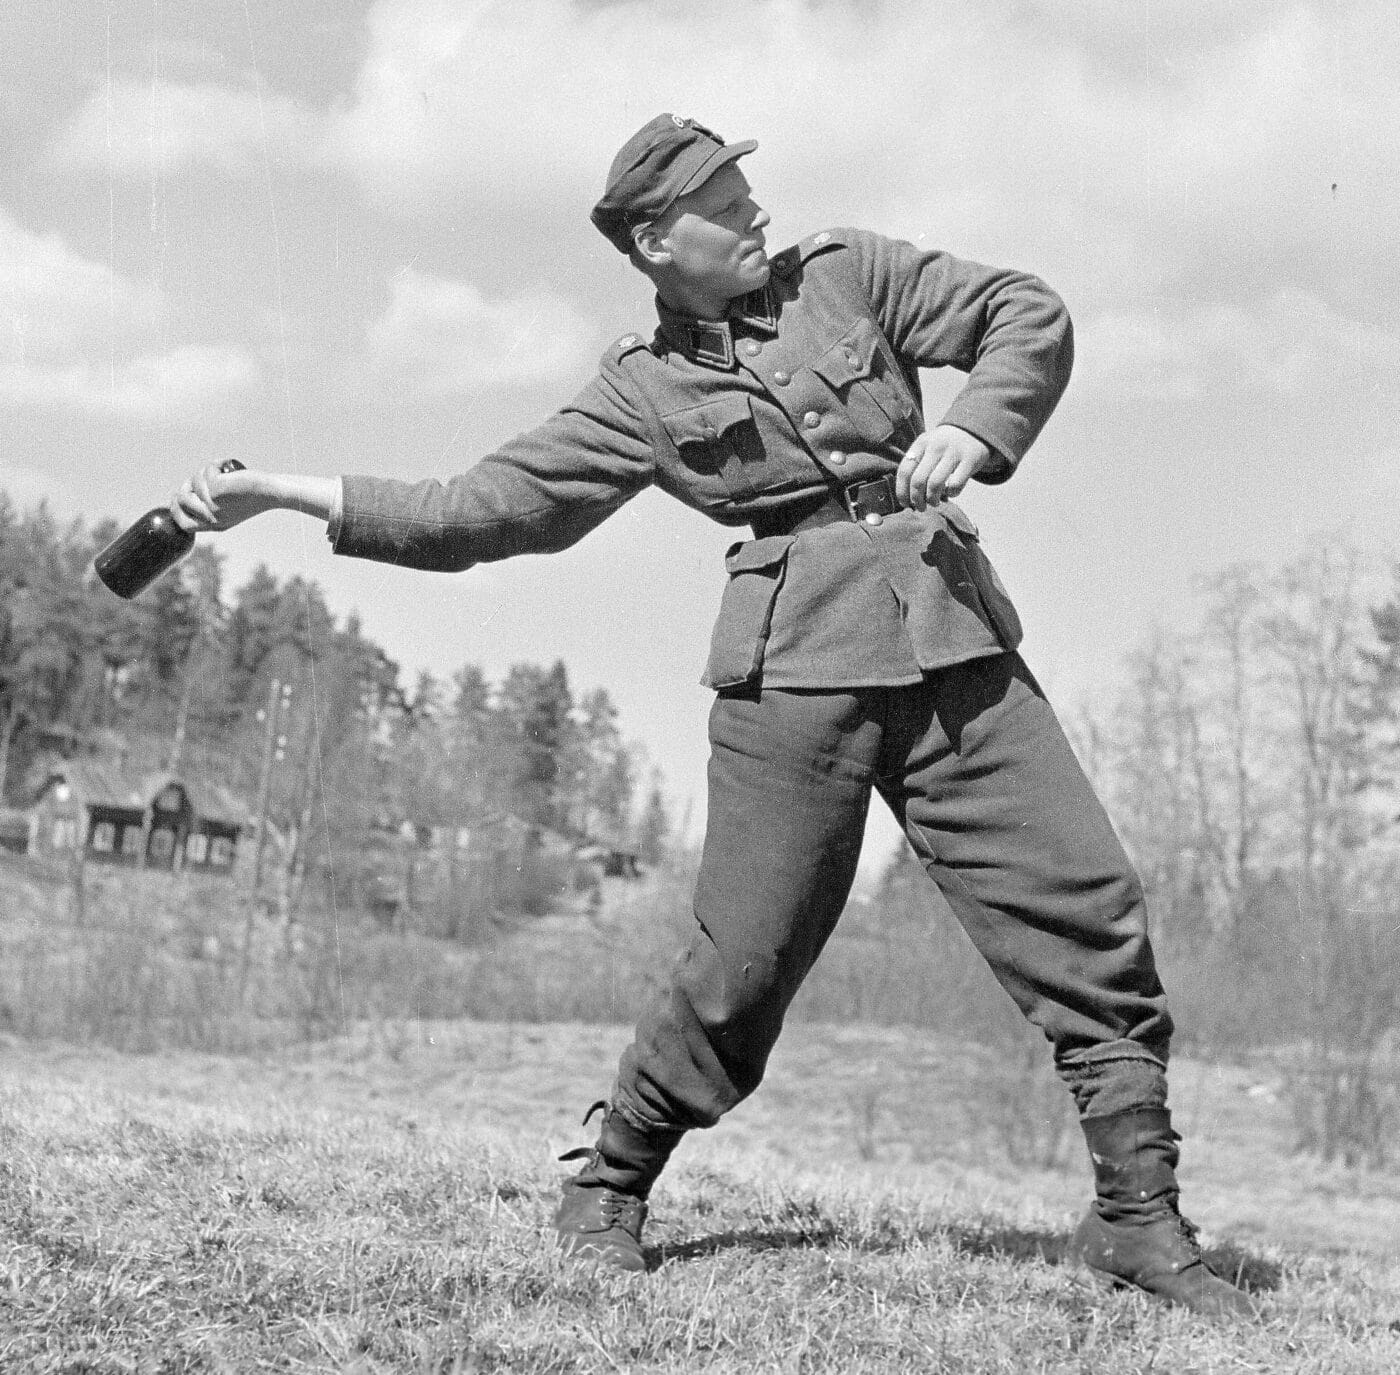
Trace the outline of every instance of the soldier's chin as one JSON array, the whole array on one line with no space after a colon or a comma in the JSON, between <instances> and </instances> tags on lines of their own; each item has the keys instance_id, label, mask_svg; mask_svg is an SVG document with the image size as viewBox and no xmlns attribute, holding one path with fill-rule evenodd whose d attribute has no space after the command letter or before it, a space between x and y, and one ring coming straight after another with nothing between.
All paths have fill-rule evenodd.
<instances>
[{"instance_id":1,"label":"soldier's chin","mask_svg":"<svg viewBox=\"0 0 1400 1375\"><path fill-rule=\"evenodd\" d=\"M744 276L751 281L755 289L766 285L771 275L771 264L764 251L760 250L755 254L748 257L744 264Z\"/></svg>"}]
</instances>

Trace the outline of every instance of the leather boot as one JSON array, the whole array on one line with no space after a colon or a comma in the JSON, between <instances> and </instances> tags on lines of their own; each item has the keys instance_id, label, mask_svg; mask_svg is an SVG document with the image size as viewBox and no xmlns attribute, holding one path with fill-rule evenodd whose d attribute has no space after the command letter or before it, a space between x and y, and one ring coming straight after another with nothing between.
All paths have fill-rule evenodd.
<instances>
[{"instance_id":1,"label":"leather boot","mask_svg":"<svg viewBox=\"0 0 1400 1375\"><path fill-rule=\"evenodd\" d=\"M560 1157L561 1161L585 1160L580 1172L565 1181L554 1222L560 1248L565 1254L627 1272L647 1269L639 1238L648 1213L646 1197L684 1132L677 1130L643 1131L602 1100L590 1107L584 1119L585 1126L597 1109L605 1109L596 1146L571 1150Z\"/></svg>"},{"instance_id":2,"label":"leather boot","mask_svg":"<svg viewBox=\"0 0 1400 1375\"><path fill-rule=\"evenodd\" d=\"M1093 1161L1097 1198L1071 1238L1067 1259L1085 1267L1097 1279L1116 1287L1133 1286L1164 1302L1179 1305L1206 1316L1257 1318L1259 1309L1245 1292L1216 1275L1206 1264L1193 1225L1178 1212L1177 1140L1167 1109L1144 1108L1080 1120Z\"/></svg>"}]
</instances>

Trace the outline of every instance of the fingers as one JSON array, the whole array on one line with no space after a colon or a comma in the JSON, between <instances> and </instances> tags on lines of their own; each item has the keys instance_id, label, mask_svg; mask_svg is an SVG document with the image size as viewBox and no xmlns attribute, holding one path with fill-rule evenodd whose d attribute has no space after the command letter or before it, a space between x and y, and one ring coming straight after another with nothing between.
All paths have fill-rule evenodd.
<instances>
[{"instance_id":1,"label":"fingers","mask_svg":"<svg viewBox=\"0 0 1400 1375\"><path fill-rule=\"evenodd\" d=\"M191 533L217 529L220 523L216 499L209 483L220 473L217 465L209 464L188 479L171 495L168 505L172 518L179 527Z\"/></svg>"},{"instance_id":2,"label":"fingers","mask_svg":"<svg viewBox=\"0 0 1400 1375\"><path fill-rule=\"evenodd\" d=\"M970 433L948 426L940 426L931 432L920 436L905 454L896 473L896 495L902 505L921 511L944 500L957 497L990 457L990 448Z\"/></svg>"},{"instance_id":3,"label":"fingers","mask_svg":"<svg viewBox=\"0 0 1400 1375\"><path fill-rule=\"evenodd\" d=\"M921 442L916 442L901 462L896 474L896 495L902 505L921 511L961 491L971 475L968 465L945 445L936 443L927 436L921 436Z\"/></svg>"},{"instance_id":4,"label":"fingers","mask_svg":"<svg viewBox=\"0 0 1400 1375\"><path fill-rule=\"evenodd\" d=\"M921 465L927 448L929 437L927 433L921 433L910 447L901 460L895 475L896 497L902 507L914 507L914 500L911 489L914 477Z\"/></svg>"}]
</instances>

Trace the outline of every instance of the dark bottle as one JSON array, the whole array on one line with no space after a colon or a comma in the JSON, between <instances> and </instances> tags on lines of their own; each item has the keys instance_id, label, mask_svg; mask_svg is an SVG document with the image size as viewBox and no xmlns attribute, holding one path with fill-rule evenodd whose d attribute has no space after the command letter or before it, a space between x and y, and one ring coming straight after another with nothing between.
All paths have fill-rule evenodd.
<instances>
[{"instance_id":1,"label":"dark bottle","mask_svg":"<svg viewBox=\"0 0 1400 1375\"><path fill-rule=\"evenodd\" d=\"M194 546L195 536L177 525L166 507L158 507L147 512L96 556L94 566L97 575L112 592L125 599L133 598L187 554ZM221 463L219 472L241 470L245 466L235 458Z\"/></svg>"}]
</instances>

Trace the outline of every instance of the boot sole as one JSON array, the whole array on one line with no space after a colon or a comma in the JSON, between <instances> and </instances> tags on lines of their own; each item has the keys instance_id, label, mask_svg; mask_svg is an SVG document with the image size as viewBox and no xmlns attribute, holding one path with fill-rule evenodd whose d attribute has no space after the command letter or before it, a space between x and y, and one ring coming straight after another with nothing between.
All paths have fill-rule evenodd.
<instances>
[{"instance_id":1,"label":"boot sole","mask_svg":"<svg viewBox=\"0 0 1400 1375\"><path fill-rule=\"evenodd\" d=\"M1094 1268L1085 1261L1080 1260L1072 1263L1069 1278L1078 1287L1090 1290L1098 1296L1135 1292L1153 1304L1193 1314L1211 1321L1232 1321L1257 1322L1263 1319L1263 1311L1252 1298L1247 1309L1236 1309L1226 1305L1203 1307L1183 1300L1152 1292L1139 1284Z\"/></svg>"},{"instance_id":2,"label":"boot sole","mask_svg":"<svg viewBox=\"0 0 1400 1375\"><path fill-rule=\"evenodd\" d=\"M644 1255L632 1255L618 1249L598 1245L585 1241L576 1241L566 1235L558 1239L557 1248L562 1257L570 1263L588 1265L609 1270L617 1273L644 1273L649 1269Z\"/></svg>"},{"instance_id":3,"label":"boot sole","mask_svg":"<svg viewBox=\"0 0 1400 1375\"><path fill-rule=\"evenodd\" d=\"M1069 1274L1072 1281L1081 1287L1088 1288L1099 1294L1115 1294L1134 1290L1146 1294L1140 1287L1118 1276L1094 1268L1081 1258L1071 1263Z\"/></svg>"}]
</instances>

